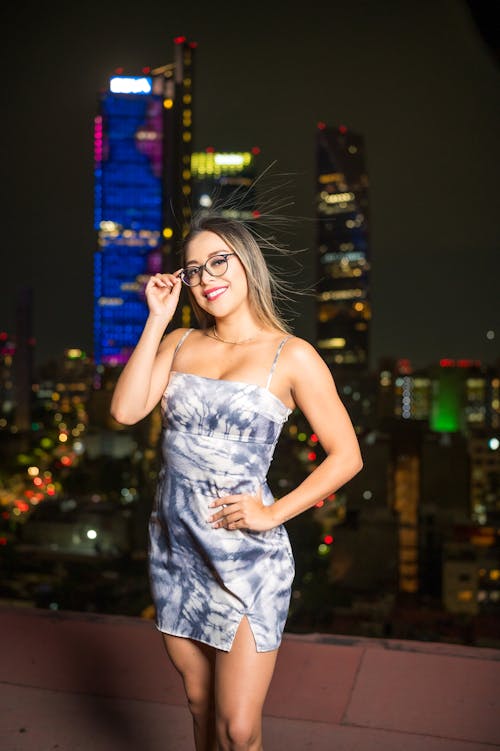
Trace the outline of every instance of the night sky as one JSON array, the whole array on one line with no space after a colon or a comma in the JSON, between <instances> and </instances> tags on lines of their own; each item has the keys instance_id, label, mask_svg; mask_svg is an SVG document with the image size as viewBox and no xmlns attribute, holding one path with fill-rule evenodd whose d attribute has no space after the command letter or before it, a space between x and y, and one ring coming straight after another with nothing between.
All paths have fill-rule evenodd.
<instances>
[{"instance_id":1,"label":"night sky","mask_svg":"<svg viewBox=\"0 0 500 751\"><path fill-rule=\"evenodd\" d=\"M244 150L260 145L262 168L276 161L274 173L291 174L292 184L285 189L296 201L288 214L306 218L294 223L293 246L311 248L301 257L304 266L299 285L314 283L314 139L318 120L334 126L342 124L364 135L370 186L372 274L372 366L383 356L408 357L417 367L433 363L440 357L475 358L492 363L500 351L500 243L498 187L500 158L500 64L486 25L478 26L466 2L455 0L365 1L306 3L299 14L286 3L144 2L48 3L32 7L9 4L4 35L4 198L0 328L14 332L16 289L25 284L34 287L36 358L41 363L71 345L92 352L93 216L92 131L98 93L118 65L132 74L173 60L173 37L181 34L198 43L196 63L194 149ZM314 341L314 298L300 298L294 327L297 334ZM496 340L487 340L486 331L496 330Z\"/></svg>"}]
</instances>

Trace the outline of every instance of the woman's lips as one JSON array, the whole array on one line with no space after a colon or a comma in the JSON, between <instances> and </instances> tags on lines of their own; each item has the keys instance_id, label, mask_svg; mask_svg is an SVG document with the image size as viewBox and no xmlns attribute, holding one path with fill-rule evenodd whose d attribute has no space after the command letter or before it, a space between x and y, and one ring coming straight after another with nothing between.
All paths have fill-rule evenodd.
<instances>
[{"instance_id":1,"label":"woman's lips","mask_svg":"<svg viewBox=\"0 0 500 751\"><path fill-rule=\"evenodd\" d=\"M212 301L218 298L219 297L226 291L227 287L216 287L218 288L213 288L204 292L204 295L208 301Z\"/></svg>"}]
</instances>

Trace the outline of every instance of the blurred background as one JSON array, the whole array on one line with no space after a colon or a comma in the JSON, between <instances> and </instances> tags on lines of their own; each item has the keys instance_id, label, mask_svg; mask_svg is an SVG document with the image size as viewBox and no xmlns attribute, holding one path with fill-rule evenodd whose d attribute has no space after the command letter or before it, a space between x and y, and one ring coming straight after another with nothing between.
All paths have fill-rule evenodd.
<instances>
[{"instance_id":1,"label":"blurred background","mask_svg":"<svg viewBox=\"0 0 500 751\"><path fill-rule=\"evenodd\" d=\"M4 244L0 302L0 599L9 605L154 617L146 570L146 528L158 472L159 410L132 428L119 425L108 416L112 388L140 333L146 314L143 286L150 273L177 268L177 250L193 211L216 207L299 254L269 254L270 261L298 292L283 310L295 333L313 343L328 363L359 438L366 466L351 482L287 525L298 564L287 630L390 637L499 646L500 611L500 347L498 188L499 138L499 46L490 3L461 1L313 3L295 13L285 6L184 3L180 8L146 0L141 6L130 2L8 8L3 49L8 104L4 116ZM292 413L278 444L269 479L276 497L298 484L322 459L322 448L299 410ZM173 326L194 323L185 297Z\"/></svg>"}]
</instances>

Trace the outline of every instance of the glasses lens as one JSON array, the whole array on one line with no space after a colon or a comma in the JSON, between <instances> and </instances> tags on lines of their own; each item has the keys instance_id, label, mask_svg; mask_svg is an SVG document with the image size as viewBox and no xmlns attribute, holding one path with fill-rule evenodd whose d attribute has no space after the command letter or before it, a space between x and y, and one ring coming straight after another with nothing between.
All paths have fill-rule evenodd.
<instances>
[{"instance_id":1,"label":"glasses lens","mask_svg":"<svg viewBox=\"0 0 500 751\"><path fill-rule=\"evenodd\" d=\"M191 286L195 286L200 283L200 276L198 267L188 268L184 269L181 276L182 280L186 285Z\"/></svg>"},{"instance_id":2,"label":"glasses lens","mask_svg":"<svg viewBox=\"0 0 500 751\"><path fill-rule=\"evenodd\" d=\"M226 269L227 271L228 263L227 256L222 255L220 256L214 256L207 261L206 265L207 271L213 276L219 276L225 273Z\"/></svg>"}]
</instances>

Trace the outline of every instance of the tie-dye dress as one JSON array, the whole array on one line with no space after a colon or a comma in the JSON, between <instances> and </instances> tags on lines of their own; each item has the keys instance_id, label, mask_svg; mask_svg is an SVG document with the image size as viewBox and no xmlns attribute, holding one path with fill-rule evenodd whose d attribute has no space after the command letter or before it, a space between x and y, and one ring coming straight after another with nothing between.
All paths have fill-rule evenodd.
<instances>
[{"instance_id":1,"label":"tie-dye dress","mask_svg":"<svg viewBox=\"0 0 500 751\"><path fill-rule=\"evenodd\" d=\"M282 525L264 532L215 528L206 520L217 510L208 506L216 498L239 493L255 493L260 487L264 505L275 502L266 477L281 430L291 411L268 389L284 339L279 345L265 387L238 381L221 380L173 371L162 401L162 467L159 474L156 498L149 525L149 572L158 630L169 634L194 639L228 652L242 618L247 616L258 651L274 650L279 646L287 617L294 571L294 561L287 532ZM187 330L177 348L191 331Z\"/></svg>"}]
</instances>

